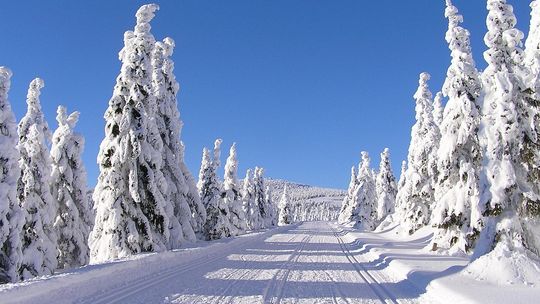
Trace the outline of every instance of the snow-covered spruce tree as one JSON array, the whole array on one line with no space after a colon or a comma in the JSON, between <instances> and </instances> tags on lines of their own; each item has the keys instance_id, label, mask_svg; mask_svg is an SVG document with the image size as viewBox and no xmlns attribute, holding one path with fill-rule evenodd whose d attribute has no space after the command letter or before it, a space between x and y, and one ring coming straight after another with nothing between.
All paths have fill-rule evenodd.
<instances>
[{"instance_id":1,"label":"snow-covered spruce tree","mask_svg":"<svg viewBox=\"0 0 540 304\"><path fill-rule=\"evenodd\" d=\"M278 205L279 209L279 214L278 225L281 226L287 225L292 223L291 212L291 207L287 191L287 186L285 185L281 198Z\"/></svg>"},{"instance_id":2,"label":"snow-covered spruce tree","mask_svg":"<svg viewBox=\"0 0 540 304\"><path fill-rule=\"evenodd\" d=\"M398 192L405 185L406 181L406 175L407 165L407 161L403 160L401 164L400 178L399 178L397 186L398 186Z\"/></svg>"},{"instance_id":3,"label":"snow-covered spruce tree","mask_svg":"<svg viewBox=\"0 0 540 304\"><path fill-rule=\"evenodd\" d=\"M230 221L232 225L231 228L231 235L237 235L245 233L247 229L246 217L242 205L242 196L238 184L237 175L238 165L236 149L236 145L234 142L231 147L229 156L226 161L224 177L223 190L224 191L222 195L224 203L229 209Z\"/></svg>"},{"instance_id":4,"label":"snow-covered spruce tree","mask_svg":"<svg viewBox=\"0 0 540 304\"><path fill-rule=\"evenodd\" d=\"M352 216L353 206L353 198L354 192L358 184L357 181L358 181L357 177L356 166L351 167L351 175L350 182L348 188L347 194L343 200L342 204L338 218L338 224L345 224L349 222ZM296 212L292 213L296 215Z\"/></svg>"},{"instance_id":5,"label":"snow-covered spruce tree","mask_svg":"<svg viewBox=\"0 0 540 304\"><path fill-rule=\"evenodd\" d=\"M41 89L45 86L41 79L37 78L30 83L27 98L27 112L20 122L18 128L19 142L18 147L20 154L19 165L21 172L17 188L19 203L25 216L22 237L22 262L18 272L22 280L41 275L52 274L57 267L57 236L53 228L53 224L57 211L57 206L50 193L51 160L46 141L50 138L50 133L42 111L39 98Z\"/></svg>"},{"instance_id":6,"label":"snow-covered spruce tree","mask_svg":"<svg viewBox=\"0 0 540 304\"><path fill-rule=\"evenodd\" d=\"M123 257L142 252L154 252L166 250L169 246L170 218L174 217L172 205L165 200L164 196L167 192L167 183L162 173L162 156L163 144L156 123L157 105L152 86L152 75L151 54L155 41L150 31L151 27L149 23L153 18L158 6L154 4L141 6L136 15L137 23L134 31L127 31L124 36L124 47L119 54L122 66L109 106L104 115L106 121L105 136L101 144L98 159L100 173L93 197L95 202L96 216L95 225L90 235L91 262L96 263Z\"/></svg>"},{"instance_id":7,"label":"snow-covered spruce tree","mask_svg":"<svg viewBox=\"0 0 540 304\"><path fill-rule=\"evenodd\" d=\"M436 97L435 99L439 104L440 109L435 109L436 104L435 101L431 104L427 104L424 121L426 123L426 127L427 133L424 139L427 147L431 150L431 154L428 155L428 173L430 178L431 188L431 196L433 201L434 199L435 184L437 183L439 174L437 165L438 163L438 156L437 152L440 145L441 134L440 131L440 125L442 122L442 120L438 122L436 119L435 114L440 115L436 112L441 110L444 111L444 107L442 103L442 97ZM430 213L432 211L434 200L430 207ZM444 118L444 113L440 118Z\"/></svg>"},{"instance_id":8,"label":"snow-covered spruce tree","mask_svg":"<svg viewBox=\"0 0 540 304\"><path fill-rule=\"evenodd\" d=\"M521 108L522 112L521 116L528 126L521 154L523 156L522 163L527 173L527 182L530 188L526 193L527 200L522 207L522 214L528 218L528 221L524 222L524 229L526 233L526 240L528 248L540 255L540 235L534 226L539 227L540 223L540 204L538 198L540 195L540 150L537 145L540 139L540 33L540 1L535 0L531 2L531 13L530 30L525 45L525 65L526 69L524 99Z\"/></svg>"},{"instance_id":9,"label":"snow-covered spruce tree","mask_svg":"<svg viewBox=\"0 0 540 304\"><path fill-rule=\"evenodd\" d=\"M23 213L20 208L17 198L17 182L20 174L18 162L19 158L19 153L17 149L17 129L15 118L8 97L8 92L10 88L12 72L6 67L0 67L0 173L0 280L0 284L17 281L19 278L17 271L20 266L22 256L21 247L21 235L23 223Z\"/></svg>"},{"instance_id":10,"label":"snow-covered spruce tree","mask_svg":"<svg viewBox=\"0 0 540 304\"><path fill-rule=\"evenodd\" d=\"M298 201L290 203L292 204L292 222L298 222L302 220L301 217L301 206L299 202Z\"/></svg>"},{"instance_id":11,"label":"snow-covered spruce tree","mask_svg":"<svg viewBox=\"0 0 540 304\"><path fill-rule=\"evenodd\" d=\"M435 250L439 248L458 250L466 252L473 246L474 240L481 228L480 218L475 218L471 223L471 208L478 205L479 187L479 172L481 165L481 150L478 135L480 121L479 100L481 93L481 83L472 55L469 32L460 26L463 19L454 5L448 0L445 14L449 21L449 25L446 37L451 53L452 60L443 87L443 94L449 98L445 111L445 115L440 127L441 131L441 142L438 152L438 180L435 186L435 206L432 213L431 224L437 228L430 247Z\"/></svg>"},{"instance_id":12,"label":"snow-covered spruce tree","mask_svg":"<svg viewBox=\"0 0 540 304\"><path fill-rule=\"evenodd\" d=\"M267 185L265 189L265 202L266 212L265 223L265 227L272 227L277 225L277 214L274 201L273 202L272 194L273 190L271 186Z\"/></svg>"},{"instance_id":13,"label":"snow-covered spruce tree","mask_svg":"<svg viewBox=\"0 0 540 304\"><path fill-rule=\"evenodd\" d=\"M201 201L195 179L187 167L184 161L185 147L182 141L181 144L181 153L179 157L180 161L180 167L186 181L187 191L185 192L185 196L191 210L191 222L193 229L197 236L202 236L204 229L204 224L206 221L206 210L204 206Z\"/></svg>"},{"instance_id":14,"label":"snow-covered spruce tree","mask_svg":"<svg viewBox=\"0 0 540 304\"><path fill-rule=\"evenodd\" d=\"M222 192L221 187L216 174L217 169L220 165L220 153L221 139L216 139L213 152L213 159L210 161L210 153L208 149L203 149L203 154L199 177L198 187L201 200L206 209L207 216L204 228L204 235L206 240L213 240L231 236L231 228L229 210L221 196Z\"/></svg>"},{"instance_id":15,"label":"snow-covered spruce tree","mask_svg":"<svg viewBox=\"0 0 540 304\"><path fill-rule=\"evenodd\" d=\"M394 220L399 218L402 214L401 212L405 210L400 205L404 200L400 197L405 196L405 190L403 190L404 187L406 183L406 178L407 162L403 159L401 166L400 176L397 185L397 191L394 210Z\"/></svg>"},{"instance_id":16,"label":"snow-covered spruce tree","mask_svg":"<svg viewBox=\"0 0 540 304\"><path fill-rule=\"evenodd\" d=\"M443 103L443 93L441 92L437 92L434 99L433 106L433 116L435 124L440 128L441 125L443 120L444 112L445 109Z\"/></svg>"},{"instance_id":17,"label":"snow-covered spruce tree","mask_svg":"<svg viewBox=\"0 0 540 304\"><path fill-rule=\"evenodd\" d=\"M58 211L53 226L58 236L57 244L58 252L58 268L65 269L85 265L89 260L88 238L93 220L93 216L87 201L86 171L81 158L84 147L84 138L73 130L79 118L79 112L74 112L68 116L65 107L59 106L57 110L57 118L58 126L53 135L51 153L52 166L51 183L51 193L58 207Z\"/></svg>"},{"instance_id":18,"label":"snow-covered spruce tree","mask_svg":"<svg viewBox=\"0 0 540 304\"><path fill-rule=\"evenodd\" d=\"M364 151L361 152L362 160L358 174L357 181L358 185L353 194L354 207L350 221L355 223L356 226L368 230L374 230L377 218L377 202L375 184L370 166L370 159L368 153Z\"/></svg>"},{"instance_id":19,"label":"snow-covered spruce tree","mask_svg":"<svg viewBox=\"0 0 540 304\"><path fill-rule=\"evenodd\" d=\"M377 209L377 220L380 222L384 220L387 215L394 213L395 203L397 192L397 186L395 178L391 168L390 155L389 149L385 148L381 155L381 159L379 167L379 172L376 178Z\"/></svg>"},{"instance_id":20,"label":"snow-covered spruce tree","mask_svg":"<svg viewBox=\"0 0 540 304\"><path fill-rule=\"evenodd\" d=\"M177 93L179 89L179 85L176 80L173 71L174 67L174 63L171 58L174 47L174 41L170 38L166 38L161 42L156 42L152 54L152 65L153 69L152 78L153 93L156 97L157 101L157 114L155 119L163 144L163 149L162 153L163 159L163 174L167 182L167 191L165 199L173 206L174 214L169 220L170 228L170 248L177 248L186 239L190 241L196 241L196 236L192 224L192 216L190 206L186 197L189 190L186 180L181 168L182 146L180 140L180 136L182 125L177 103Z\"/></svg>"},{"instance_id":21,"label":"snow-covered spruce tree","mask_svg":"<svg viewBox=\"0 0 540 304\"><path fill-rule=\"evenodd\" d=\"M436 175L436 151L439 139L436 125L433 121L432 96L427 83L431 76L426 73L421 73L419 81L419 87L414 96L416 103L416 122L411 131L411 140L408 153L408 166L405 175L405 183L400 190L399 199L397 203L400 207L399 216L402 222L402 226L404 230L411 234L424 225L428 224L430 217L430 209L434 199L433 179Z\"/></svg>"},{"instance_id":22,"label":"snow-covered spruce tree","mask_svg":"<svg viewBox=\"0 0 540 304\"><path fill-rule=\"evenodd\" d=\"M529 68L529 73L525 83L526 87L530 90L529 94L532 99L538 102L540 99L540 0L534 0L530 2L531 10L531 16L529 33L525 42L524 60L525 66ZM538 107L537 103L533 106Z\"/></svg>"},{"instance_id":23,"label":"snow-covered spruce tree","mask_svg":"<svg viewBox=\"0 0 540 304\"><path fill-rule=\"evenodd\" d=\"M263 175L263 168L256 167L254 171L253 182L253 198L252 202L250 219L251 225L251 229L254 230L265 228L265 220L267 213L265 194L264 180Z\"/></svg>"},{"instance_id":24,"label":"snow-covered spruce tree","mask_svg":"<svg viewBox=\"0 0 540 304\"><path fill-rule=\"evenodd\" d=\"M254 208L258 210L258 206L255 204L254 195L254 187L253 174L251 169L248 169L246 173L245 177L243 181L242 194L242 206L246 219L246 224L249 230L253 230L253 214L258 214L258 212L253 212Z\"/></svg>"},{"instance_id":25,"label":"snow-covered spruce tree","mask_svg":"<svg viewBox=\"0 0 540 304\"><path fill-rule=\"evenodd\" d=\"M482 76L485 95L482 109L483 113L481 134L485 151L481 176L481 190L479 208L475 212L485 216L484 225L475 249L474 259L493 250L499 255L504 251L522 252L524 247L540 254L540 242L537 231L531 231L528 224L538 220L540 213L538 194L534 192L533 182L537 182L529 176L527 167L529 152L524 142L537 140L531 137L535 133L528 120L523 91L526 86L522 81L524 70L521 64L523 60L523 52L519 47L524 34L515 28L516 20L511 7L505 0L487 0L488 13L487 22L488 32L483 39L489 49L483 53L488 65Z\"/></svg>"}]
</instances>

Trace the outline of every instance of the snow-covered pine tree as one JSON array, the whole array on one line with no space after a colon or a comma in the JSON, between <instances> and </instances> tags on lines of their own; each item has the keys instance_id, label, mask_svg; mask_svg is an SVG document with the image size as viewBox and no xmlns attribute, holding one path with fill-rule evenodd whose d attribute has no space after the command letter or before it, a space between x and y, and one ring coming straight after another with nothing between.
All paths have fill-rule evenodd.
<instances>
[{"instance_id":1,"label":"snow-covered pine tree","mask_svg":"<svg viewBox=\"0 0 540 304\"><path fill-rule=\"evenodd\" d=\"M439 176L435 188L435 206L432 213L431 224L438 228L430 246L434 249L440 248L458 250L466 252L472 247L474 238L481 229L480 218L475 218L471 223L471 208L478 205L479 187L479 173L481 166L481 149L478 136L478 131L480 122L479 101L482 87L472 54L470 43L470 35L468 31L460 26L463 18L451 1L447 0L445 15L448 19L449 25L446 37L451 53L452 60L443 87L443 94L449 98L445 111L445 115L441 125L441 142L438 152L438 168Z\"/></svg>"},{"instance_id":2,"label":"snow-covered pine tree","mask_svg":"<svg viewBox=\"0 0 540 304\"><path fill-rule=\"evenodd\" d=\"M443 96L444 96L442 92L437 92L434 99L433 106L433 116L435 124L440 128L442 121L443 121L444 113L445 108L443 104Z\"/></svg>"},{"instance_id":3,"label":"snow-covered pine tree","mask_svg":"<svg viewBox=\"0 0 540 304\"><path fill-rule=\"evenodd\" d=\"M254 171L253 184L253 204L251 207L251 216L250 214L251 228L253 230L257 230L265 228L265 220L267 213L265 194L264 180L263 175L263 168L256 167Z\"/></svg>"},{"instance_id":4,"label":"snow-covered pine tree","mask_svg":"<svg viewBox=\"0 0 540 304\"><path fill-rule=\"evenodd\" d=\"M220 165L220 147L223 140L217 139L214 144L213 159L210 159L210 153L208 149L204 148L201 166L199 176L198 188L202 203L206 208L207 218L204 227L204 235L206 240L213 240L231 236L231 228L229 210L228 206L224 202L221 196L222 193L220 184L217 177L217 169Z\"/></svg>"},{"instance_id":5,"label":"snow-covered pine tree","mask_svg":"<svg viewBox=\"0 0 540 304\"><path fill-rule=\"evenodd\" d=\"M526 86L523 82L523 52L520 48L523 33L515 28L516 22L512 7L503 0L487 0L488 13L487 22L488 32L483 39L489 49L483 53L488 65L482 76L484 91L482 126L480 132L485 147L484 164L481 174L481 189L479 209L475 212L486 216L483 229L475 249L474 258L494 250L498 256L503 251L512 251L521 252L526 248L540 254L539 238L537 233L529 231L527 223L537 221L539 213L538 194L534 193L527 167L528 155L524 142L532 140L535 132L529 122L524 99Z\"/></svg>"},{"instance_id":6,"label":"snow-covered pine tree","mask_svg":"<svg viewBox=\"0 0 540 304\"><path fill-rule=\"evenodd\" d=\"M41 275L52 274L57 267L57 236L53 228L53 224L57 211L57 206L51 195L50 189L51 163L50 155L47 146L47 141L50 137L50 132L42 111L39 97L44 86L43 80L36 78L30 84L27 97L27 112L20 122L18 128L19 142L18 147L20 154L19 165L21 172L17 187L19 203L25 217L22 235L22 261L19 270L19 274L22 280Z\"/></svg>"},{"instance_id":7,"label":"snow-covered pine tree","mask_svg":"<svg viewBox=\"0 0 540 304\"><path fill-rule=\"evenodd\" d=\"M152 54L152 65L153 69L152 78L153 93L156 97L157 101L157 114L155 119L163 144L163 174L167 182L167 186L166 200L172 205L174 215L169 219L170 229L170 248L178 248L184 240L195 241L196 237L192 224L192 216L190 206L186 197L189 190L186 180L181 168L181 164L182 146L180 140L180 136L182 125L177 103L177 93L179 89L179 85L176 80L173 71L174 67L174 63L171 58L175 44L171 38L166 38L161 42L156 42Z\"/></svg>"},{"instance_id":8,"label":"snow-covered pine tree","mask_svg":"<svg viewBox=\"0 0 540 304\"><path fill-rule=\"evenodd\" d=\"M162 173L162 155L163 145L155 119L157 112L156 100L152 92L152 75L151 54L155 41L150 31L150 23L159 7L154 4L141 6L136 14L137 23L134 31L127 31L124 36L124 47L119 54L122 66L109 106L104 116L106 121L105 136L101 144L98 159L100 173L93 197L95 202L96 216L95 225L90 235L91 262L96 263L123 257L142 252L154 252L166 250L169 246L169 219L174 216L172 206L163 197L167 190L167 183Z\"/></svg>"},{"instance_id":9,"label":"snow-covered pine tree","mask_svg":"<svg viewBox=\"0 0 540 304\"><path fill-rule=\"evenodd\" d=\"M351 176L346 197L343 200L342 204L338 218L338 224L345 224L349 222L352 216L353 206L353 198L354 192L358 184L357 181L358 181L357 177L356 166L351 167ZM297 213L292 213L295 214Z\"/></svg>"},{"instance_id":10,"label":"snow-covered pine tree","mask_svg":"<svg viewBox=\"0 0 540 304\"><path fill-rule=\"evenodd\" d=\"M281 198L278 205L279 209L279 216L278 225L281 226L287 225L292 223L291 212L291 208L287 191L287 186L285 185Z\"/></svg>"},{"instance_id":11,"label":"snow-covered pine tree","mask_svg":"<svg viewBox=\"0 0 540 304\"><path fill-rule=\"evenodd\" d=\"M93 220L93 216L87 200L86 171L81 158L84 147L84 138L73 130L79 118L79 112L74 112L68 116L65 107L59 106L57 110L57 118L58 126L53 135L51 153L52 166L51 183L51 193L58 207L58 211L54 223L54 228L58 236L57 244L58 252L58 268L64 269L85 265L89 262L88 238Z\"/></svg>"},{"instance_id":12,"label":"snow-covered pine tree","mask_svg":"<svg viewBox=\"0 0 540 304\"><path fill-rule=\"evenodd\" d=\"M17 271L20 266L22 257L21 246L21 237L24 215L17 200L17 183L20 172L18 161L20 156L17 147L17 127L14 114L8 99L8 94L11 84L11 79L12 73L7 67L0 66L0 173L0 280L0 284L10 282L18 281L19 277Z\"/></svg>"},{"instance_id":13,"label":"snow-covered pine tree","mask_svg":"<svg viewBox=\"0 0 540 304\"><path fill-rule=\"evenodd\" d=\"M234 142L230 149L229 157L227 159L225 167L223 189L224 193L222 195L225 205L228 206L229 210L231 226L231 235L237 235L245 233L247 229L246 216L243 209L242 202L242 196L238 184L237 175L238 165L236 149L236 145Z\"/></svg>"},{"instance_id":14,"label":"snow-covered pine tree","mask_svg":"<svg viewBox=\"0 0 540 304\"><path fill-rule=\"evenodd\" d=\"M353 194L354 207L350 221L354 223L358 227L368 230L374 230L377 217L377 208L376 206L377 202L375 184L370 166L370 159L368 153L364 151L361 152L362 160L358 174L357 180L358 185Z\"/></svg>"},{"instance_id":15,"label":"snow-covered pine tree","mask_svg":"<svg viewBox=\"0 0 540 304\"><path fill-rule=\"evenodd\" d=\"M438 143L437 129L433 119L432 96L427 83L431 76L426 73L421 73L419 81L419 87L414 96L416 103L416 122L411 131L411 140L408 153L408 165L405 174L405 182L399 193L397 205L402 209L399 212L399 216L402 222L402 226L407 232L411 234L424 225L428 224L430 217L430 209L434 199L433 179L436 174L436 151Z\"/></svg>"},{"instance_id":16,"label":"snow-covered pine tree","mask_svg":"<svg viewBox=\"0 0 540 304\"><path fill-rule=\"evenodd\" d=\"M204 225L206 221L206 210L204 206L201 201L195 179L187 167L184 161L185 145L181 141L181 153L179 157L180 161L180 167L185 179L187 188L185 195L191 211L191 222L193 229L197 236L203 237Z\"/></svg>"},{"instance_id":17,"label":"snow-covered pine tree","mask_svg":"<svg viewBox=\"0 0 540 304\"><path fill-rule=\"evenodd\" d=\"M391 168L390 155L389 149L385 148L381 155L381 159L379 167L379 172L376 178L377 209L377 219L380 223L390 214L394 213L395 203L397 192L397 186L395 178Z\"/></svg>"}]
</instances>

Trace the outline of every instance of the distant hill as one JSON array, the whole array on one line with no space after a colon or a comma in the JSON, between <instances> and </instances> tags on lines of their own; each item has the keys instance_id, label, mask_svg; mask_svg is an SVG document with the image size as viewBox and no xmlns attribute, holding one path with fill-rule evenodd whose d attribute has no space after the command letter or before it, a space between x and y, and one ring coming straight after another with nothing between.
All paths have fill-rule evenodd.
<instances>
[{"instance_id":1,"label":"distant hill","mask_svg":"<svg viewBox=\"0 0 540 304\"><path fill-rule=\"evenodd\" d=\"M268 178L264 180L266 184L273 188L272 197L274 202L278 203L283 192L284 187L287 186L289 198L293 207L292 213L293 217L293 221L332 220L336 220L343 200L347 191L340 189L323 188L277 179L270 179Z\"/></svg>"},{"instance_id":2,"label":"distant hill","mask_svg":"<svg viewBox=\"0 0 540 304\"><path fill-rule=\"evenodd\" d=\"M292 182L284 180L267 178L265 181L266 185L271 186L273 190L272 194L274 201L278 201L281 197L283 190L286 184L288 190L288 194L291 201L300 202L304 203L325 201L329 203L341 205L341 203L346 194L346 190L340 189L325 188Z\"/></svg>"}]
</instances>

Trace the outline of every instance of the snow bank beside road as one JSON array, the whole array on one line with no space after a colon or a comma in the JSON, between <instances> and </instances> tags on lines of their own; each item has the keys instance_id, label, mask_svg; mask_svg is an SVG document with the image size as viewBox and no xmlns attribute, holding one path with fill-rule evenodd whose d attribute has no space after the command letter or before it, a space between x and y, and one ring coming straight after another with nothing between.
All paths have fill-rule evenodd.
<instances>
[{"instance_id":1,"label":"snow bank beside road","mask_svg":"<svg viewBox=\"0 0 540 304\"><path fill-rule=\"evenodd\" d=\"M532 278L531 273L538 273L538 266L531 259L507 257L499 260L491 258L483 260L479 259L471 266L467 267L469 257L447 256L428 252L424 249L429 243L432 237L432 230L428 227L424 227L412 236L400 234L397 227L391 227L379 232L362 232L348 229L342 232L343 238L353 250L351 250L365 266L373 271L380 271L382 275L390 277L394 281L400 281L407 280L413 285L421 300L428 303L435 301L446 303L536 303L540 297L540 277L536 280L524 280L523 278Z\"/></svg>"},{"instance_id":2,"label":"snow bank beside road","mask_svg":"<svg viewBox=\"0 0 540 304\"><path fill-rule=\"evenodd\" d=\"M172 251L157 253L142 254L108 263L85 266L71 271L50 276L44 276L18 283L0 285L0 299L2 304L17 303L43 303L44 296L48 303L72 303L72 299L82 298L92 295L98 290L104 290L111 287L111 284L130 284L135 280L146 280L151 281L156 278L147 278L149 273L141 270L151 269L153 273L162 273L179 268L184 268L202 257L210 259L215 255L221 255L228 250L265 238L269 235L292 227L288 226L226 239L218 241L206 242L202 241L192 244L192 248L184 248Z\"/></svg>"}]
</instances>

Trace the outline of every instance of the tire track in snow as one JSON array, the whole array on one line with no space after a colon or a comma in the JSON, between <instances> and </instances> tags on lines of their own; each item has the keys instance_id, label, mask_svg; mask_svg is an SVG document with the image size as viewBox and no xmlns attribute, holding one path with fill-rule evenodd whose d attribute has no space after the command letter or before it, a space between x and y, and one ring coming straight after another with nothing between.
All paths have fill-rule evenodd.
<instances>
[{"instance_id":1,"label":"tire track in snow","mask_svg":"<svg viewBox=\"0 0 540 304\"><path fill-rule=\"evenodd\" d=\"M361 277L366 284L371 288L375 295L379 298L382 303L389 303L398 304L400 303L393 294L384 287L379 280L374 277L356 258L350 251L338 232L335 231L335 229L329 226L332 230L332 231L338 242L342 251L350 263L352 264L356 271Z\"/></svg>"}]
</instances>

